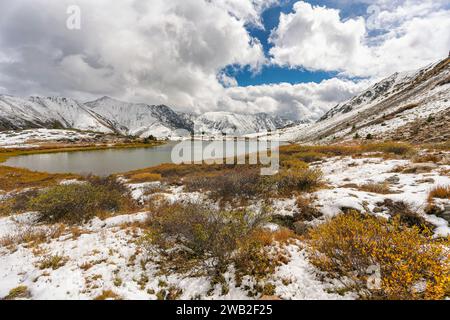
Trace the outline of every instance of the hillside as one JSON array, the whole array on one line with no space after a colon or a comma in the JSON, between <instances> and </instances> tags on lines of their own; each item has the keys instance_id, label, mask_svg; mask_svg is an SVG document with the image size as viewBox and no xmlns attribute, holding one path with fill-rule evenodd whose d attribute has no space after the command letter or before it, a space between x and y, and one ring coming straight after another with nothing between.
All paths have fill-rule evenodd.
<instances>
[{"instance_id":1,"label":"hillside","mask_svg":"<svg viewBox=\"0 0 450 320\"><path fill-rule=\"evenodd\" d=\"M418 70L404 73L395 73L391 76L377 83L353 98L334 107L315 124L295 126L281 131L281 135L285 139L303 142L319 142L326 143L352 139L356 137L364 138L369 137L384 139L392 139L416 142L430 142L445 141L450 138L450 131L447 124L450 116L450 57L439 62Z\"/></svg>"}]
</instances>

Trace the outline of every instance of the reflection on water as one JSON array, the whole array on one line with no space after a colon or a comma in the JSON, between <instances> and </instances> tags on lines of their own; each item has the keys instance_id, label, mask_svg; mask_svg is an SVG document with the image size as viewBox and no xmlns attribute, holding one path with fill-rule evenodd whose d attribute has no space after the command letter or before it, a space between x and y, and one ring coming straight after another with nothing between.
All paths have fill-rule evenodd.
<instances>
[{"instance_id":1,"label":"reflection on water","mask_svg":"<svg viewBox=\"0 0 450 320\"><path fill-rule=\"evenodd\" d=\"M172 150L178 142L170 142L160 146L148 148L118 149L101 150L93 151L71 152L29 155L14 157L7 160L3 165L25 168L36 171L41 171L53 173L71 173L86 174L90 173L103 176L111 174L130 171L158 165L164 163L170 163ZM193 149L194 159L201 158L204 149L207 145L216 144L220 146L225 143L221 141L204 141L199 145L197 144ZM237 155L241 155L256 151L250 147L252 143L237 144L235 151Z\"/></svg>"}]
</instances>

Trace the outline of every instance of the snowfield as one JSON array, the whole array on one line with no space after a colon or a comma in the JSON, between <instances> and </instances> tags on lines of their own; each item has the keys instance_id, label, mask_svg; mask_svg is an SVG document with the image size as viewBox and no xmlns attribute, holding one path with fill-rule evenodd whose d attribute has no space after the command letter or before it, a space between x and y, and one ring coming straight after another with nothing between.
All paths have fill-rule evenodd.
<instances>
[{"instance_id":1,"label":"snowfield","mask_svg":"<svg viewBox=\"0 0 450 320\"><path fill-rule=\"evenodd\" d=\"M29 148L38 147L32 143L43 142L47 142L61 140L65 140L69 141L72 140L93 139L99 134L88 132L83 132L71 130L49 129L29 129L31 130L13 131L6 131L0 132L0 148Z\"/></svg>"},{"instance_id":2,"label":"snowfield","mask_svg":"<svg viewBox=\"0 0 450 320\"><path fill-rule=\"evenodd\" d=\"M224 275L229 285L229 292L222 296L219 285L209 292L210 284L206 277L191 277L175 274L161 274L154 262L142 263L147 253L142 251L138 244L143 231L134 225L147 219L149 212L140 212L129 215L116 216L103 221L97 218L82 226L75 232L68 230L57 234L58 225L48 226L35 223L35 214L29 213L18 216L0 218L0 239L19 234L25 230L35 230L56 234L50 241L34 248L18 245L15 251L0 246L0 297L6 296L11 289L21 285L27 286L31 293L31 299L93 299L106 290L111 290L123 299L157 299L156 293L163 287L175 286L182 290L181 299L249 299L245 290L235 286L232 266ZM316 206L325 215L309 223L318 224L328 218L341 213L344 208L354 208L360 211L387 217L387 212L375 211L376 203L388 199L406 202L429 222L437 226L435 236L450 236L449 222L441 218L425 215L424 210L429 191L435 186L450 185L450 176L441 174L442 170L450 169L448 165L436 166L431 172L408 174L393 172L396 167L410 165L410 160L386 160L372 157L357 159L344 157L329 159L315 166L323 171L329 186L311 195ZM343 296L329 292L329 288L336 288L331 281L323 280L319 272L310 264L302 242L298 241L286 246L290 256L290 262L278 268L269 280L276 285L276 295L283 299L355 299L356 295L349 293ZM175 187L163 195L171 201L200 201L205 195L197 193L184 193L182 187ZM349 185L349 183L358 185L381 182L390 181L391 194L382 194L360 191ZM295 198L273 201L276 214L291 215L294 210ZM134 199L145 200L147 190L158 187L158 183L130 184ZM55 270L48 268L42 270L38 267L44 257L60 255L65 263ZM252 280L244 278L243 284Z\"/></svg>"}]
</instances>

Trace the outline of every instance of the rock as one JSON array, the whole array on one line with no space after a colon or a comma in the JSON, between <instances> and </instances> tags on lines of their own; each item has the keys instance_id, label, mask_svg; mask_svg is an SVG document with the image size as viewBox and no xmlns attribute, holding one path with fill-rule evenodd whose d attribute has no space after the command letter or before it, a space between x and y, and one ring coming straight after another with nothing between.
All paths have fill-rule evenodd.
<instances>
[{"instance_id":1,"label":"rock","mask_svg":"<svg viewBox=\"0 0 450 320\"><path fill-rule=\"evenodd\" d=\"M418 183L435 183L435 180L432 178L424 178L426 179L417 180Z\"/></svg>"},{"instance_id":2,"label":"rock","mask_svg":"<svg viewBox=\"0 0 450 320\"><path fill-rule=\"evenodd\" d=\"M417 163L413 164L410 164L404 168L403 173L426 173L438 168L438 165L433 163Z\"/></svg>"},{"instance_id":3,"label":"rock","mask_svg":"<svg viewBox=\"0 0 450 320\"><path fill-rule=\"evenodd\" d=\"M393 176L392 176L386 179L385 181L390 184L398 184L400 182L400 178L396 175L395 175Z\"/></svg>"},{"instance_id":4,"label":"rock","mask_svg":"<svg viewBox=\"0 0 450 320\"><path fill-rule=\"evenodd\" d=\"M446 204L445 206L444 204L444 208L442 214L441 212L441 217L449 222L450 222L450 204Z\"/></svg>"}]
</instances>

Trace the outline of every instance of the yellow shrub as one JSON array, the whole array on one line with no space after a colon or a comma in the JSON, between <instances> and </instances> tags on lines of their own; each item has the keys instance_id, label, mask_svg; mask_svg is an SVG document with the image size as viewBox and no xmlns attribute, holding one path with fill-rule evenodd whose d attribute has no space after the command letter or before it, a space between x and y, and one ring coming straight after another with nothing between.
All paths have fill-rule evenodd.
<instances>
[{"instance_id":1,"label":"yellow shrub","mask_svg":"<svg viewBox=\"0 0 450 320\"><path fill-rule=\"evenodd\" d=\"M415 149L409 144L408 143L394 142L380 142L382 143L377 143L367 144L362 147L364 151L375 152L392 153L398 155L405 155L414 153Z\"/></svg>"},{"instance_id":2,"label":"yellow shrub","mask_svg":"<svg viewBox=\"0 0 450 320\"><path fill-rule=\"evenodd\" d=\"M244 276L251 276L254 280L256 284L252 296L264 290L261 282L269 277L275 272L277 267L289 262L290 258L288 253L285 247L275 245L275 241L280 244L284 244L296 237L294 233L288 229L283 228L275 232L271 232L264 229L257 229L240 239L238 243L238 248L236 253L233 258L234 263L236 270L236 283L240 284Z\"/></svg>"},{"instance_id":3,"label":"yellow shrub","mask_svg":"<svg viewBox=\"0 0 450 320\"><path fill-rule=\"evenodd\" d=\"M345 277L354 281L344 283L349 290L356 290L364 298L389 299L443 299L447 295L450 282L450 257L448 253L449 240L442 241L434 240L430 232L422 231L417 227L410 228L402 225L397 218L389 221L371 216L363 216L356 213L351 213L344 215L340 215L310 231L308 239L310 258L313 264L333 277L340 279ZM367 288L368 268L375 265L380 267L381 275L380 287L376 290Z\"/></svg>"},{"instance_id":4,"label":"yellow shrub","mask_svg":"<svg viewBox=\"0 0 450 320\"><path fill-rule=\"evenodd\" d=\"M308 167L309 167L307 163L298 159L293 158L295 157L290 156L285 159L281 159L281 165L283 168L290 169L299 170L308 169Z\"/></svg>"}]
</instances>

